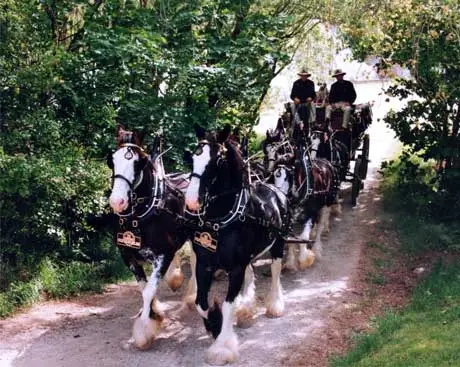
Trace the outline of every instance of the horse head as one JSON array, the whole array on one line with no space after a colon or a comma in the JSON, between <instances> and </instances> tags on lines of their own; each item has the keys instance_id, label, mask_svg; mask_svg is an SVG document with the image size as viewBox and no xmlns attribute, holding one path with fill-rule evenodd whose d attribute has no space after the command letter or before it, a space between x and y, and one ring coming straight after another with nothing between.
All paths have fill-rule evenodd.
<instances>
[{"instance_id":1,"label":"horse head","mask_svg":"<svg viewBox=\"0 0 460 367\"><path fill-rule=\"evenodd\" d=\"M311 159L316 159L321 142L322 144L324 134L322 131L314 130L310 132L310 147L309 147L311 154Z\"/></svg>"},{"instance_id":2,"label":"horse head","mask_svg":"<svg viewBox=\"0 0 460 367\"><path fill-rule=\"evenodd\" d=\"M279 117L277 125L275 130L269 128L266 132L266 138L263 144L263 149L266 159L268 163L267 168L268 172L273 172L280 153L279 150L280 143L285 139L285 132L283 120Z\"/></svg>"},{"instance_id":3,"label":"horse head","mask_svg":"<svg viewBox=\"0 0 460 367\"><path fill-rule=\"evenodd\" d=\"M186 193L186 204L187 208L194 211L199 210L201 205L200 200L207 195L218 195L223 192L241 188L245 179L245 174L244 163L239 150L232 141L228 139L230 132L230 128L227 124L219 133L207 132L199 126L195 124L196 135L198 139L198 144L192 156L192 166L191 181Z\"/></svg>"},{"instance_id":4,"label":"horse head","mask_svg":"<svg viewBox=\"0 0 460 367\"><path fill-rule=\"evenodd\" d=\"M126 210L130 204L132 194L141 183L143 179L143 173L145 168L149 162L148 156L141 147L142 142L142 138L137 132L133 132L126 130L122 126L118 126L116 133L117 150L112 154L107 157L107 162L113 173L112 178L112 189L109 201L110 205L115 213L120 213Z\"/></svg>"}]
</instances>

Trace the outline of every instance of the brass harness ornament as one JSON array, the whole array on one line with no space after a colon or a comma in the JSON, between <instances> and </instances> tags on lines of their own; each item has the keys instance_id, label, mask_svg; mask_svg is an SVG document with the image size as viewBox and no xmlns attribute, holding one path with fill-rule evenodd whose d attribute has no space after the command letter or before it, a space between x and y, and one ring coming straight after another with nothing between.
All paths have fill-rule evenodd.
<instances>
[{"instance_id":1,"label":"brass harness ornament","mask_svg":"<svg viewBox=\"0 0 460 367\"><path fill-rule=\"evenodd\" d=\"M209 232L195 232L195 236L193 242L198 245L212 252L216 252L217 246L217 240L215 240Z\"/></svg>"},{"instance_id":2,"label":"brass harness ornament","mask_svg":"<svg viewBox=\"0 0 460 367\"><path fill-rule=\"evenodd\" d=\"M141 237L139 236L135 236L134 232L128 231L127 231L122 233L117 233L117 245L131 248L138 249L141 247Z\"/></svg>"}]
</instances>

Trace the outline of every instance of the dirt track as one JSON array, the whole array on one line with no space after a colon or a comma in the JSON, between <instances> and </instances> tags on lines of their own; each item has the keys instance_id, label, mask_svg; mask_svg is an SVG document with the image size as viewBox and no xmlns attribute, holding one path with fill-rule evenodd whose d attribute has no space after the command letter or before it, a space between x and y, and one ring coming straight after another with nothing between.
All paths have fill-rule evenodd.
<instances>
[{"instance_id":1,"label":"dirt track","mask_svg":"<svg viewBox=\"0 0 460 367\"><path fill-rule=\"evenodd\" d=\"M187 310L180 312L182 290L175 294L163 284L158 294L169 318L160 336L150 351L141 352L124 345L130 336L132 322L129 318L139 310L141 299L136 284L127 284L109 286L105 294L83 297L68 301L42 303L24 313L0 322L0 366L54 366L82 367L99 366L204 366L204 351L211 345L212 339L206 333L198 314ZM278 319L265 318L263 300L270 286L270 279L264 275L269 269L268 263L258 263L256 269L256 292L259 303L259 311L255 324L249 329L236 329L240 343L240 359L234 366L281 366L289 362L292 351L301 348L309 348L309 343L321 335L329 313L337 305L347 301L343 295L359 259L361 245L370 240L365 227L372 225L378 210L378 198L373 194L378 183L376 170L382 160L388 158L395 146L392 135L382 124L375 122L371 128L371 165L365 191L361 194L357 208L351 209L349 194L345 194L343 214L332 221L332 228L328 238L323 241L323 260L304 272L282 274L282 280L286 304L285 315ZM222 295L227 284L225 280L214 283L214 292ZM313 366L312 361L306 360L301 365Z\"/></svg>"}]
</instances>

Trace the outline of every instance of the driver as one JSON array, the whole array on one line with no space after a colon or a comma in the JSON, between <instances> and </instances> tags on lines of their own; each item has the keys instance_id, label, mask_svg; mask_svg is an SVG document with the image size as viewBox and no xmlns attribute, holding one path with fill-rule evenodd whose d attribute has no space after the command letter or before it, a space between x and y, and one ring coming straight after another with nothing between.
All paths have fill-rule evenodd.
<instances>
[{"instance_id":1,"label":"driver","mask_svg":"<svg viewBox=\"0 0 460 367\"><path fill-rule=\"evenodd\" d=\"M301 77L293 83L293 85L290 97L294 102L294 104L291 104L291 112L294 119L294 117L296 112L298 112L299 116L303 122L311 122L316 120L316 112L314 104L311 102L316 99L315 87L314 82L308 79L312 75L303 69L302 71L297 74Z\"/></svg>"},{"instance_id":2,"label":"driver","mask_svg":"<svg viewBox=\"0 0 460 367\"><path fill-rule=\"evenodd\" d=\"M331 112L336 109L342 109L344 113L343 114L343 118L342 127L347 130L350 119L352 109L352 105L355 101L357 96L352 82L343 79L345 74L347 74L340 69L337 69L332 76L336 78L336 82L332 84L331 89L329 95L329 101L330 105L327 106L325 115L327 124L330 122Z\"/></svg>"}]
</instances>

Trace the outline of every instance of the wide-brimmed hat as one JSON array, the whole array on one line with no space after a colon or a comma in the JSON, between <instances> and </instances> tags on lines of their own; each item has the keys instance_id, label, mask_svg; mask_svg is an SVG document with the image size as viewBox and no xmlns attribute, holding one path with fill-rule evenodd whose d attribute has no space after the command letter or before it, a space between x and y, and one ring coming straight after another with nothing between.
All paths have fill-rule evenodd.
<instances>
[{"instance_id":1,"label":"wide-brimmed hat","mask_svg":"<svg viewBox=\"0 0 460 367\"><path fill-rule=\"evenodd\" d=\"M346 73L347 72L343 72L342 69L336 69L333 74L332 77L335 77L341 75L345 75Z\"/></svg>"},{"instance_id":2,"label":"wide-brimmed hat","mask_svg":"<svg viewBox=\"0 0 460 367\"><path fill-rule=\"evenodd\" d=\"M308 72L304 69L302 69L299 73L298 71L298 75L301 76L311 76L311 73Z\"/></svg>"}]
</instances>

